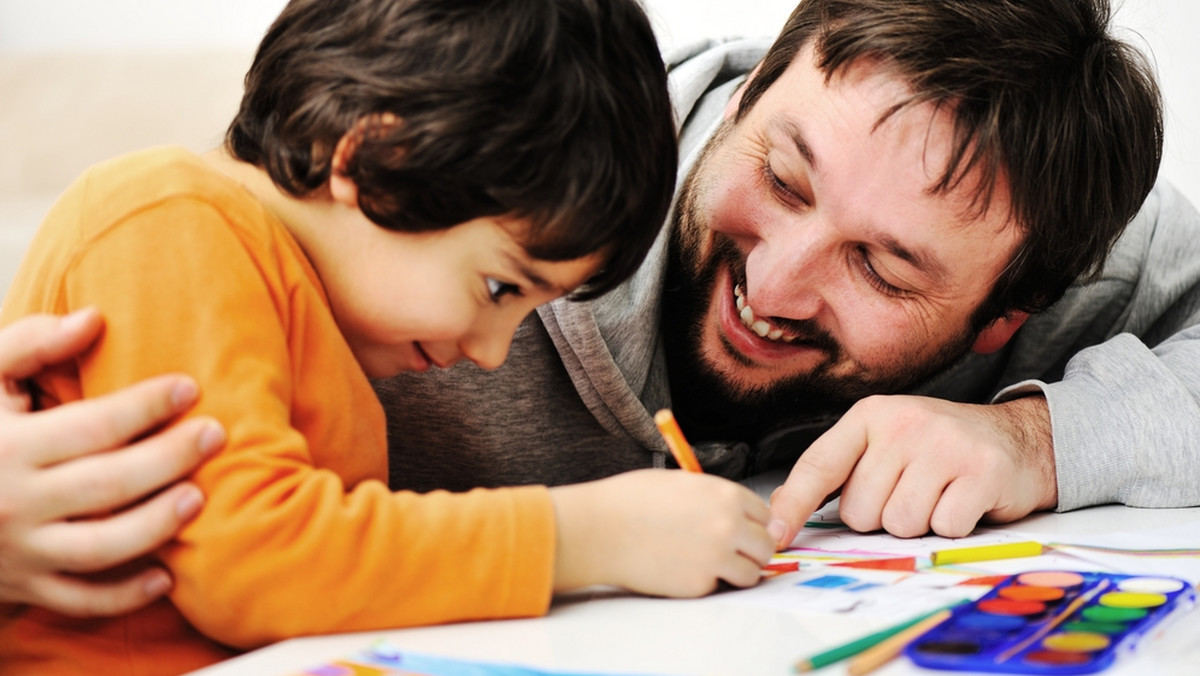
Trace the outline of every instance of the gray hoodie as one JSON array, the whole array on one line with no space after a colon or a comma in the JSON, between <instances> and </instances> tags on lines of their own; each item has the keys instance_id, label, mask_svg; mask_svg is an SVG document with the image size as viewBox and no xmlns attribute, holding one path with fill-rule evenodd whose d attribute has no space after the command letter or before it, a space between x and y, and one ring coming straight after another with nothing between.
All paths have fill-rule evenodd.
<instances>
[{"instance_id":1,"label":"gray hoodie","mask_svg":"<svg viewBox=\"0 0 1200 676\"><path fill-rule=\"evenodd\" d=\"M1200 505L1200 223L1200 216L1177 191L1160 181L1115 248L1098 281L1074 286L1053 308L1028 320L1005 349L989 355L970 354L911 392L966 402L998 401L1041 389L1051 410L1061 510L1111 502L1155 507ZM666 448L653 422L652 412L671 403L658 330L667 238L665 229L636 276L611 293L587 304L560 300L543 307L520 326L506 364L490 374L466 363L442 372L403 375L375 383L388 414L392 488L422 491L536 483L554 485L595 479L636 468L664 465ZM680 177L686 175L704 142L716 128L729 97L769 46L769 40L734 40L693 45L667 57L680 129ZM706 471L737 478L790 462L836 419L825 414L785 429L765 431L764 438L730 442L693 441Z\"/></svg>"}]
</instances>

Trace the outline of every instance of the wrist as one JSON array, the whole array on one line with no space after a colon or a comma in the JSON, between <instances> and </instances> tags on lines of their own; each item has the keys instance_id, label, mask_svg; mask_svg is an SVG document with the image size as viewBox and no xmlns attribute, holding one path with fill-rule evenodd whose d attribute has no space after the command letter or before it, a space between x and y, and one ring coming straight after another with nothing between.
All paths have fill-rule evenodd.
<instances>
[{"instance_id":1,"label":"wrist","mask_svg":"<svg viewBox=\"0 0 1200 676\"><path fill-rule=\"evenodd\" d=\"M1037 488L1032 511L1046 511L1055 509L1058 502L1057 475L1051 419L1047 400L1040 394L1033 394L998 405L1005 410L1008 428L1013 439L1018 460L1031 471L1034 482Z\"/></svg>"},{"instance_id":2,"label":"wrist","mask_svg":"<svg viewBox=\"0 0 1200 676\"><path fill-rule=\"evenodd\" d=\"M595 555L589 551L595 532L596 510L591 501L592 486L588 483L554 487L549 490L554 507L556 536L553 591L559 592L603 583L597 568L603 553Z\"/></svg>"}]
</instances>

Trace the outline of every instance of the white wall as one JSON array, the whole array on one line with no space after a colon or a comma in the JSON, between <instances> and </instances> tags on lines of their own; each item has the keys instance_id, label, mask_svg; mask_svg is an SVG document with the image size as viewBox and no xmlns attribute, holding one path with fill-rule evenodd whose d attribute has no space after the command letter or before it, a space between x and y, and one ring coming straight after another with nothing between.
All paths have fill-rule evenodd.
<instances>
[{"instance_id":1,"label":"white wall","mask_svg":"<svg viewBox=\"0 0 1200 676\"><path fill-rule=\"evenodd\" d=\"M73 50L121 50L253 47L287 0L0 0L0 50L26 52Z\"/></svg>"},{"instance_id":2,"label":"white wall","mask_svg":"<svg viewBox=\"0 0 1200 676\"><path fill-rule=\"evenodd\" d=\"M153 48L188 49L196 47L253 47L285 0L0 0L0 52L33 52L69 49L108 49L119 50ZM1200 61L1200 3L1195 0L1117 0L1117 23L1130 31L1128 35L1153 55L1165 94L1167 131L1162 174L1175 182L1196 204L1200 204L1200 91L1193 72ZM664 44L678 44L704 37L728 35L773 35L793 5L792 0L644 0Z\"/></svg>"}]
</instances>

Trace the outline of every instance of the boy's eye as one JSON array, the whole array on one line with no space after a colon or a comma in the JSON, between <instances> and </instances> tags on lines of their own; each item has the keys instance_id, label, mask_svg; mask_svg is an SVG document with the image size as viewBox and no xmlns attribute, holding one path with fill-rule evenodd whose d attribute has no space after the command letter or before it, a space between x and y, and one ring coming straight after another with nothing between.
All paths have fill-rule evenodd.
<instances>
[{"instance_id":1,"label":"boy's eye","mask_svg":"<svg viewBox=\"0 0 1200 676\"><path fill-rule=\"evenodd\" d=\"M506 295L520 295L520 289L515 285L500 281L489 277L486 281L488 292L493 302L498 302Z\"/></svg>"}]
</instances>

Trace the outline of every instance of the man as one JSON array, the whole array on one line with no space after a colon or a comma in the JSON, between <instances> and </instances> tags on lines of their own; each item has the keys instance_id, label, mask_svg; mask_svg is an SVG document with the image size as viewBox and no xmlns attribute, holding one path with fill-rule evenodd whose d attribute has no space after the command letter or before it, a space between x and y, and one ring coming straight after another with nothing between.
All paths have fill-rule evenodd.
<instances>
[{"instance_id":1,"label":"man","mask_svg":"<svg viewBox=\"0 0 1200 676\"><path fill-rule=\"evenodd\" d=\"M376 383L391 420L392 487L418 489L589 481L638 467L666 465L666 449L651 419L659 407L674 407L708 472L735 477L796 464L772 500L773 536L787 544L814 507L839 490L842 519L858 530L886 529L900 535L965 535L980 518L1011 521L1041 508L1065 510L1108 502L1150 506L1200 505L1197 481L1200 374L1200 216L1168 185L1153 186L1162 138L1158 94L1141 59L1107 35L1108 3L1055 0L808 1L799 6L767 59L765 42L733 41L688 49L669 60L681 131L681 185L672 223L635 279L593 304L556 303L520 328L505 366L486 374L469 366Z\"/></svg>"},{"instance_id":2,"label":"man","mask_svg":"<svg viewBox=\"0 0 1200 676\"><path fill-rule=\"evenodd\" d=\"M810 512L840 488L842 519L855 529L965 536L981 518L1009 521L1038 510L1114 502L1150 506L1198 504L1196 430L1197 349L1189 339L1200 302L1200 220L1172 188L1153 185L1161 152L1159 92L1140 56L1108 35L1108 3L1067 1L827 1L802 2L760 66L765 45L740 41L708 45L672 59L672 84L681 123L682 178L670 230L634 281L590 305L553 304L522 328L504 368L485 376L469 368L379 382L377 390L391 414L393 487L421 490L535 482L572 483L666 461L651 413L671 405L708 471L733 477L797 462L772 502L772 533L780 546L789 542ZM1105 262L1105 255L1144 201L1143 207Z\"/></svg>"},{"instance_id":3,"label":"man","mask_svg":"<svg viewBox=\"0 0 1200 676\"><path fill-rule=\"evenodd\" d=\"M95 578L79 575L104 570L159 547L200 510L204 498L197 486L183 481L158 493L161 487L177 481L223 445L225 436L221 426L209 418L197 418L163 431L154 430L192 407L199 393L193 380L179 375L164 375L96 399L36 412L18 383L41 370L73 359L99 337L104 321L93 307L64 317L30 316L0 330L0 373L7 393L0 401L0 575L0 603L32 603L69 615L88 616L124 613L150 602L171 588L171 578L161 566L145 563L124 567L119 574ZM98 513L107 513L107 518L89 518Z\"/></svg>"}]
</instances>

